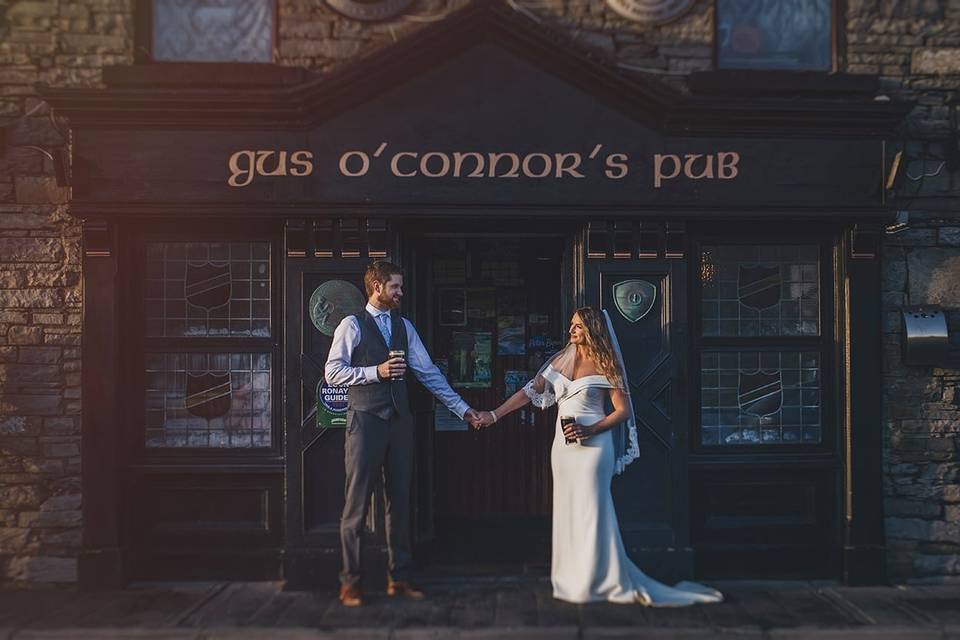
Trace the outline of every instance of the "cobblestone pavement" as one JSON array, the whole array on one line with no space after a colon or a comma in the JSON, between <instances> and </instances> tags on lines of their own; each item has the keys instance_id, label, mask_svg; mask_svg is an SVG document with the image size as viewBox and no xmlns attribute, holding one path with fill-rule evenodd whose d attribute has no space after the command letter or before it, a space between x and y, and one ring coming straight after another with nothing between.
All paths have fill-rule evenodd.
<instances>
[{"instance_id":1,"label":"cobblestone pavement","mask_svg":"<svg viewBox=\"0 0 960 640\"><path fill-rule=\"evenodd\" d=\"M138 584L121 591L34 590L0 591L0 640L83 638L211 639L218 638L310 638L472 640L508 638L564 640L631 638L746 638L788 640L799 638L960 638L960 585L889 587L846 587L831 583L714 582L727 596L725 603L676 609L650 609L639 606L603 604L571 605L554 600L545 579L425 582L429 597L422 602L396 601L380 593L369 593L366 606L356 609L341 608L333 591L305 592L284 591L280 582Z\"/></svg>"}]
</instances>

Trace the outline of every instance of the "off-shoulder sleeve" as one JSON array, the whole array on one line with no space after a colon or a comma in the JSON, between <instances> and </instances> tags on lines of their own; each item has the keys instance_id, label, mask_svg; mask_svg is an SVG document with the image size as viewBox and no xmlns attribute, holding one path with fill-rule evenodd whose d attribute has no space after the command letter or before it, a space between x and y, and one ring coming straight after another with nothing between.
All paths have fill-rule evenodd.
<instances>
[{"instance_id":1,"label":"off-shoulder sleeve","mask_svg":"<svg viewBox=\"0 0 960 640\"><path fill-rule=\"evenodd\" d=\"M528 382L523 388L524 393L530 400L532 405L543 410L555 404L557 399L553 384L551 384L549 374L550 370L549 367L543 373L539 374L533 379Z\"/></svg>"}]
</instances>

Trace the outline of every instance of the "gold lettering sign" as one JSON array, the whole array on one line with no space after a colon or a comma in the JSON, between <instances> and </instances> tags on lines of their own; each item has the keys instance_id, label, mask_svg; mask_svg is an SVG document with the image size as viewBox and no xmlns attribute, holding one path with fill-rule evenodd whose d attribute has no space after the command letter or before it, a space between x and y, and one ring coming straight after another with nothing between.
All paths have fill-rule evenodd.
<instances>
[{"instance_id":1,"label":"gold lettering sign","mask_svg":"<svg viewBox=\"0 0 960 640\"><path fill-rule=\"evenodd\" d=\"M709 153L654 153L648 161L632 161L629 154L619 151L604 152L602 144L595 144L589 154L577 151L555 152L538 151L521 153L506 151L417 151L408 149L390 150L388 143L383 142L372 152L356 149L342 152L336 166L340 176L348 178L365 177L375 165L382 166L394 177L401 179L416 178L567 180L583 179L592 176L620 180L646 172L652 167L652 186L658 190L671 180L733 180L739 175L740 153L735 151L717 151ZM316 167L313 152L306 150L239 150L228 158L228 186L240 188L248 186L258 177L306 177L312 175Z\"/></svg>"}]
</instances>

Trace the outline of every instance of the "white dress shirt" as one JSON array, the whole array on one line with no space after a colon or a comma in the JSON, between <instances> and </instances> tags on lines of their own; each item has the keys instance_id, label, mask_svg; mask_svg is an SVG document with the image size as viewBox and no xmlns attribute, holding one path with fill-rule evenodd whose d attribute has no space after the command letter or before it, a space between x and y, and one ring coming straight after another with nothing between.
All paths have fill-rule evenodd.
<instances>
[{"instance_id":1,"label":"white dress shirt","mask_svg":"<svg viewBox=\"0 0 960 640\"><path fill-rule=\"evenodd\" d=\"M355 316L348 316L341 321L335 331L325 368L325 376L328 384L336 386L348 386L378 383L377 366L357 367L351 366L352 354L360 340L360 327ZM402 318L406 328L408 347L405 359L409 370L413 371L419 381L441 402L453 413L462 419L469 406L451 387L446 379L431 359L412 323L407 318ZM374 318L379 327L380 323L378 316L383 315L389 316L389 311L382 311L368 303L365 308Z\"/></svg>"}]
</instances>

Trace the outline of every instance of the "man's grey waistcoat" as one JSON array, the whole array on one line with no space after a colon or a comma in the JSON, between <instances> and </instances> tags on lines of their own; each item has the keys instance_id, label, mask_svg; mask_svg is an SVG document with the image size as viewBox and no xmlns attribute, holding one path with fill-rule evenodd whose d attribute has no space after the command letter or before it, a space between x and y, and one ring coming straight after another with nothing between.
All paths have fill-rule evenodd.
<instances>
[{"instance_id":1,"label":"man's grey waistcoat","mask_svg":"<svg viewBox=\"0 0 960 640\"><path fill-rule=\"evenodd\" d=\"M388 348L374 318L369 312L365 311L355 316L360 328L360 341L352 352L351 367L366 367L380 364L388 359L390 350L403 350L409 359L408 340L405 324L398 311L394 310L390 312L391 324L391 344ZM399 380L386 381L362 385L353 385L348 388L348 403L350 409L375 415L385 420L395 413L403 415L410 414L406 382ZM409 366L406 375L412 375Z\"/></svg>"}]
</instances>

